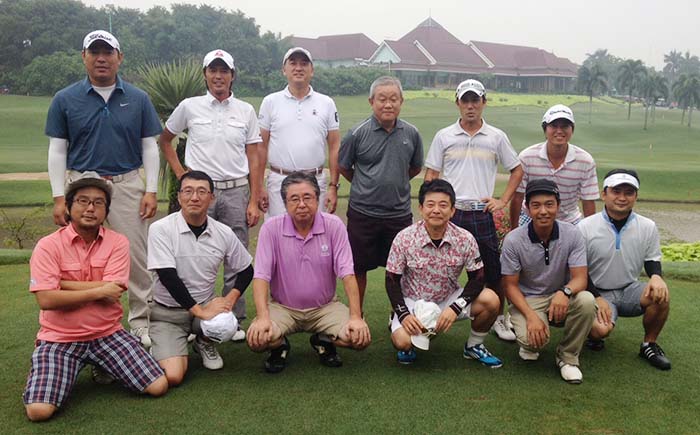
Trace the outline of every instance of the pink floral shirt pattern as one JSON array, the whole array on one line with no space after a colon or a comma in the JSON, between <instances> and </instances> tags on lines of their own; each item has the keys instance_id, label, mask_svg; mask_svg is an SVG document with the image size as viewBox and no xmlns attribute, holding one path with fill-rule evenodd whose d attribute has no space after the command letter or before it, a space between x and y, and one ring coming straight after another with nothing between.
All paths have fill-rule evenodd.
<instances>
[{"instance_id":1,"label":"pink floral shirt pattern","mask_svg":"<svg viewBox=\"0 0 700 435\"><path fill-rule=\"evenodd\" d=\"M400 282L403 296L416 300L421 299L437 303L445 300L460 286L459 277L464 267L468 271L474 271L484 267L483 266L477 243L472 234L450 222L444 235L439 247L435 246L429 236L422 220L399 232L393 242L387 261L386 270L391 273L403 275Z\"/></svg>"}]
</instances>

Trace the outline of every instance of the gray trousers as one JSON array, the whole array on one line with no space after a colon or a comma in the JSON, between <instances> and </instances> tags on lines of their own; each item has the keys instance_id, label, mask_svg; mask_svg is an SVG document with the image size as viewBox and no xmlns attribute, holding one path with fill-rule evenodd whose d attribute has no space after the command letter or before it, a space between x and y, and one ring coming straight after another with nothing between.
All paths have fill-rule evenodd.
<instances>
[{"instance_id":1,"label":"gray trousers","mask_svg":"<svg viewBox=\"0 0 700 435\"><path fill-rule=\"evenodd\" d=\"M250 195L249 185L246 185L238 187L224 190L214 189L215 200L210 205L208 211L208 215L220 222L230 227L244 246L248 249L249 237L248 228L246 218L246 213ZM224 296L228 294L233 287L237 276L225 267L224 270L224 282L222 292ZM233 312L237 319L241 321L246 318L246 302L244 297L240 297L234 307Z\"/></svg>"}]
</instances>

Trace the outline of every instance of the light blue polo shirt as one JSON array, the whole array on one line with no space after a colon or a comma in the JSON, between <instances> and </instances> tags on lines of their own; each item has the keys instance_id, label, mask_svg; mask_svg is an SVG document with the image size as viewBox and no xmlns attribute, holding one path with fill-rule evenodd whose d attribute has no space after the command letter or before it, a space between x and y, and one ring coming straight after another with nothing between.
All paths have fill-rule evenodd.
<instances>
[{"instance_id":1,"label":"light blue polo shirt","mask_svg":"<svg viewBox=\"0 0 700 435\"><path fill-rule=\"evenodd\" d=\"M63 89L56 94L48 111L45 134L50 137L68 139L67 169L79 171L95 171L101 175L119 175L139 168L143 165L141 139L158 135L162 130L158 116L147 94L143 91L117 77L115 89L107 102L95 91L87 78Z\"/></svg>"}]
</instances>

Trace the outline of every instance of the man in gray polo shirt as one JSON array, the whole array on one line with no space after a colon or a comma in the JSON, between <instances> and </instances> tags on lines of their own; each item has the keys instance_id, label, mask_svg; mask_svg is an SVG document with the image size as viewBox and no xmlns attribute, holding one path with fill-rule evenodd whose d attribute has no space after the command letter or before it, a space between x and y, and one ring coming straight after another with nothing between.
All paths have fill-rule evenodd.
<instances>
[{"instance_id":1,"label":"man in gray polo shirt","mask_svg":"<svg viewBox=\"0 0 700 435\"><path fill-rule=\"evenodd\" d=\"M636 171L624 169L613 169L604 178L602 197L605 204L604 210L581 221L578 227L586 241L589 264L589 290L596 296L599 312L590 333L590 340L586 344L593 350L602 350L604 346L603 339L613 331L618 315L629 318L643 315L644 339L640 346L639 355L660 370L669 370L672 364L656 341L667 319L669 312L669 290L662 276L660 243L658 230L654 221L633 212L639 187L639 179ZM650 278L648 282L638 281L642 267Z\"/></svg>"},{"instance_id":2,"label":"man in gray polo shirt","mask_svg":"<svg viewBox=\"0 0 700 435\"><path fill-rule=\"evenodd\" d=\"M538 179L529 183L526 189L526 205L533 220L526 226L519 227L508 234L504 241L501 257L503 285L511 305L510 310L517 340L520 346L519 355L524 360L537 360L541 349L548 343L550 336L549 326L564 326L564 334L556 350L556 363L560 370L561 377L567 382L577 384L582 382L582 374L579 368L579 354L595 317L595 303L593 295L587 291L587 271L585 245L581 233L571 224L555 220L561 202L557 185L549 179Z\"/></svg>"},{"instance_id":3,"label":"man in gray polo shirt","mask_svg":"<svg viewBox=\"0 0 700 435\"><path fill-rule=\"evenodd\" d=\"M423 163L423 150L422 139L414 126L398 118L403 100L401 82L394 77L384 76L375 80L370 87L369 101L374 114L351 129L342 140L339 156L339 169L341 174L352 183L347 214L349 239L352 249L355 272L359 287L362 303L367 282L367 271L386 266L387 257L394 238L398 232L412 223L410 195L410 180L421 171Z\"/></svg>"}]
</instances>

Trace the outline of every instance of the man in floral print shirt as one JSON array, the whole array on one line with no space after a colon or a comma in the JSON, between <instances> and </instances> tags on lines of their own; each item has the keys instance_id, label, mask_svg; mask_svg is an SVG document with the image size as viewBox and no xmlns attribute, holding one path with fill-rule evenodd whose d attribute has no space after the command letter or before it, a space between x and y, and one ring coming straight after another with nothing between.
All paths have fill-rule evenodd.
<instances>
[{"instance_id":1,"label":"man in floral print shirt","mask_svg":"<svg viewBox=\"0 0 700 435\"><path fill-rule=\"evenodd\" d=\"M393 310L391 323L392 343L398 351L397 358L400 363L409 364L416 360L414 345L427 347L429 341L419 338L426 333L445 333L456 320L472 319L471 331L463 351L464 358L475 359L489 367L496 368L502 365L501 360L490 353L483 344L485 338L498 315L499 305L498 295L492 290L484 287L484 269L476 240L469 232L449 222L455 211L455 191L446 180L436 179L422 184L419 194L419 208L423 219L398 233L392 244L386 267L386 288ZM440 310L434 330L429 331L414 312L414 307L419 300L436 304ZM463 289L458 282L462 268L466 268L469 280Z\"/></svg>"}]
</instances>

